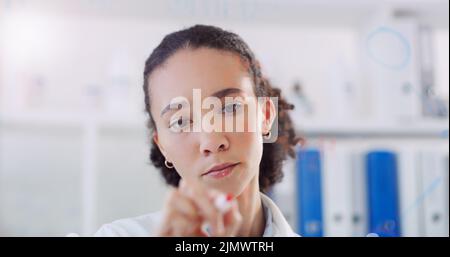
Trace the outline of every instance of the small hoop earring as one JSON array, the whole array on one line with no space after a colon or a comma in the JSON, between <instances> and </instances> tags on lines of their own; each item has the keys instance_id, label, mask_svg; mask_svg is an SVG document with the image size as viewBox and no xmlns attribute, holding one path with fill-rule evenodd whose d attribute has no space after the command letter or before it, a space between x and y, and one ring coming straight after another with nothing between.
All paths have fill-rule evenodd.
<instances>
[{"instance_id":1,"label":"small hoop earring","mask_svg":"<svg viewBox=\"0 0 450 257\"><path fill-rule=\"evenodd\" d=\"M174 167L173 163L168 162L166 159L164 163L167 168L172 169Z\"/></svg>"},{"instance_id":2,"label":"small hoop earring","mask_svg":"<svg viewBox=\"0 0 450 257\"><path fill-rule=\"evenodd\" d=\"M263 135L263 138L267 140L271 138L271 132L269 129L269 132L267 134Z\"/></svg>"}]
</instances>

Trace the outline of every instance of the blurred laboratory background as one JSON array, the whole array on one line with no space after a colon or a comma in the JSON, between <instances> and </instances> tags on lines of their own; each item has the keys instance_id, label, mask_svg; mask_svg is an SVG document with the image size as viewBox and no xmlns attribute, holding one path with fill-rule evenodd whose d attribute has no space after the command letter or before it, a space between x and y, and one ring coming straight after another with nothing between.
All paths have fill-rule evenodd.
<instances>
[{"instance_id":1,"label":"blurred laboratory background","mask_svg":"<svg viewBox=\"0 0 450 257\"><path fill-rule=\"evenodd\" d=\"M69 233L91 235L103 224L117 219L136 216L161 209L167 187L159 173L149 162L149 134L146 130L142 88L144 61L166 34L199 23L219 26L241 35L254 51L263 66L263 71L296 107L292 114L296 129L305 139L305 144L297 149L297 158L286 161L284 168L285 178L270 193L296 232L306 236L449 236L448 115L449 103L449 0L173 0L159 1L137 0L0 0L0 236L64 236Z\"/></svg>"}]
</instances>

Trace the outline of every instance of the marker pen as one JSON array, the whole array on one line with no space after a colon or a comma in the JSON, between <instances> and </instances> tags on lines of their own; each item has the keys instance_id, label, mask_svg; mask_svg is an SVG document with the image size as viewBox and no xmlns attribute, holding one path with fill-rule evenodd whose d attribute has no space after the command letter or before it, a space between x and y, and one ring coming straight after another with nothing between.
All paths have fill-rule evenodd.
<instances>
[{"instance_id":1,"label":"marker pen","mask_svg":"<svg viewBox=\"0 0 450 257\"><path fill-rule=\"evenodd\" d=\"M233 197L232 194L225 194L227 195L222 194L217 197L216 197L214 201L214 205L219 211L222 214L226 213L231 207L232 205L232 201Z\"/></svg>"},{"instance_id":2,"label":"marker pen","mask_svg":"<svg viewBox=\"0 0 450 257\"><path fill-rule=\"evenodd\" d=\"M220 195L214 199L214 205L217 210L222 214L224 214L230 209L232 205L233 195L231 194L222 194ZM210 237L210 226L207 221L202 224L202 230L205 231Z\"/></svg>"}]
</instances>

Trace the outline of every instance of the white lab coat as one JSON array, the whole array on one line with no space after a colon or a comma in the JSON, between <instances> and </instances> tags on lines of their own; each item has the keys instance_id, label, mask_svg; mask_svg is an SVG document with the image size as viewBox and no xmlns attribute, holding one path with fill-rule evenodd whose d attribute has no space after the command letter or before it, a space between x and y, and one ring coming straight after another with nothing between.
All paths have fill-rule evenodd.
<instances>
[{"instance_id":1,"label":"white lab coat","mask_svg":"<svg viewBox=\"0 0 450 257\"><path fill-rule=\"evenodd\" d=\"M121 236L125 237L134 236L143 237L154 236L162 219L162 215L161 211L151 213L137 217L118 220L108 224L103 225L95 234L94 236L106 237ZM274 202L268 197L262 193L261 194L262 204L269 208L272 214L272 220L273 236L278 237L293 237L300 236L293 231L281 212Z\"/></svg>"}]
</instances>

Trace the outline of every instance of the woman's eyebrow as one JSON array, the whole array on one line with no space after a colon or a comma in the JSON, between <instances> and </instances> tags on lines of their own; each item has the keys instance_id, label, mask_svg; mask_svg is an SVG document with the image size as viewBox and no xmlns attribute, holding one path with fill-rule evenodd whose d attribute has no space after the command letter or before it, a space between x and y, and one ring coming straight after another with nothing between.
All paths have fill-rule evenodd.
<instances>
[{"instance_id":1,"label":"woman's eyebrow","mask_svg":"<svg viewBox=\"0 0 450 257\"><path fill-rule=\"evenodd\" d=\"M235 93L240 93L244 92L244 91L238 88L227 88L218 91L212 94L211 96L219 98L221 98L227 95Z\"/></svg>"}]
</instances>

